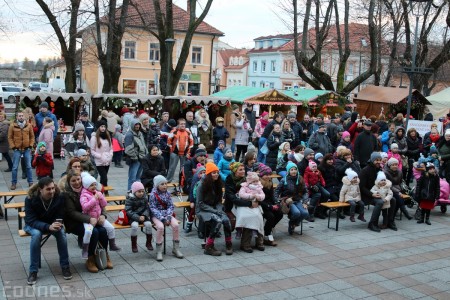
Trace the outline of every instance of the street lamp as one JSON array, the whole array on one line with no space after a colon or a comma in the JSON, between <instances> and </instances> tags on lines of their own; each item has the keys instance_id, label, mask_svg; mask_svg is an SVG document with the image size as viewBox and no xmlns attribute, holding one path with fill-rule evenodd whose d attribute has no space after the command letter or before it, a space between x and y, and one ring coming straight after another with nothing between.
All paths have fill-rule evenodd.
<instances>
[{"instance_id":1,"label":"street lamp","mask_svg":"<svg viewBox=\"0 0 450 300\"><path fill-rule=\"evenodd\" d=\"M428 8L431 4L433 0L409 0L409 2L412 14L414 15L416 20L414 41L413 54L412 59L412 63L410 68L404 68L404 72L408 74L409 80L410 81L409 85L409 89L407 106L406 125L407 129L410 117L412 97L412 93L413 79L415 73L426 73L433 72L433 69L421 68L416 67L417 44L418 28L419 18Z\"/></svg>"},{"instance_id":2,"label":"street lamp","mask_svg":"<svg viewBox=\"0 0 450 300\"><path fill-rule=\"evenodd\" d=\"M167 75L166 92L166 96L169 96L170 94L171 77L172 57L172 48L175 42L175 39L169 38L165 40L165 41L167 53L166 52L167 58Z\"/></svg>"},{"instance_id":3,"label":"street lamp","mask_svg":"<svg viewBox=\"0 0 450 300\"><path fill-rule=\"evenodd\" d=\"M362 47L364 47L364 48L368 46L367 42L363 36L361 39L361 42L359 54L359 77L361 74L362 56ZM360 90L360 84L358 84L358 93Z\"/></svg>"}]
</instances>

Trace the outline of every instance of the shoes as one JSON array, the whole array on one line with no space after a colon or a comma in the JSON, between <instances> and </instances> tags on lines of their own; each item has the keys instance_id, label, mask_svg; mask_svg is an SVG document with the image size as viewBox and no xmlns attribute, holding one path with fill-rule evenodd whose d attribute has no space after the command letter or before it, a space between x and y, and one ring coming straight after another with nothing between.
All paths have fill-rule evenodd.
<instances>
[{"instance_id":1,"label":"shoes","mask_svg":"<svg viewBox=\"0 0 450 300\"><path fill-rule=\"evenodd\" d=\"M11 184L10 189L11 190L16 190L16 184Z\"/></svg>"},{"instance_id":2,"label":"shoes","mask_svg":"<svg viewBox=\"0 0 450 300\"><path fill-rule=\"evenodd\" d=\"M86 267L88 271L88 272L93 273L97 273L98 271L98 269L95 262L95 256L93 255L91 256L89 256L87 261L86 262Z\"/></svg>"},{"instance_id":3,"label":"shoes","mask_svg":"<svg viewBox=\"0 0 450 300\"><path fill-rule=\"evenodd\" d=\"M186 234L191 232L192 230L193 222L187 222L186 227L184 231Z\"/></svg>"},{"instance_id":4,"label":"shoes","mask_svg":"<svg viewBox=\"0 0 450 300\"><path fill-rule=\"evenodd\" d=\"M9 168L3 171L4 172L12 172L12 169Z\"/></svg>"},{"instance_id":5,"label":"shoes","mask_svg":"<svg viewBox=\"0 0 450 300\"><path fill-rule=\"evenodd\" d=\"M221 254L222 254L220 250L218 250L213 246L215 245L205 245L205 247L204 254L214 256L221 256Z\"/></svg>"},{"instance_id":6,"label":"shoes","mask_svg":"<svg viewBox=\"0 0 450 300\"><path fill-rule=\"evenodd\" d=\"M255 249L256 249L260 251L265 251L265 247L262 245L255 245Z\"/></svg>"},{"instance_id":7,"label":"shoes","mask_svg":"<svg viewBox=\"0 0 450 300\"><path fill-rule=\"evenodd\" d=\"M226 249L225 251L226 255L232 255L233 253L232 243L231 242L227 242L226 245Z\"/></svg>"},{"instance_id":8,"label":"shoes","mask_svg":"<svg viewBox=\"0 0 450 300\"><path fill-rule=\"evenodd\" d=\"M25 173L22 174L22 179L26 179L27 177Z\"/></svg>"},{"instance_id":9,"label":"shoes","mask_svg":"<svg viewBox=\"0 0 450 300\"><path fill-rule=\"evenodd\" d=\"M63 277L65 280L69 280L72 279L72 274L70 270L70 267L66 267L62 268L62 271Z\"/></svg>"},{"instance_id":10,"label":"shoes","mask_svg":"<svg viewBox=\"0 0 450 300\"><path fill-rule=\"evenodd\" d=\"M326 219L326 216L324 214L320 213L316 213L314 216L317 218L322 219Z\"/></svg>"},{"instance_id":11,"label":"shoes","mask_svg":"<svg viewBox=\"0 0 450 300\"><path fill-rule=\"evenodd\" d=\"M417 223L420 224L424 223L424 219L422 218L418 220Z\"/></svg>"},{"instance_id":12,"label":"shoes","mask_svg":"<svg viewBox=\"0 0 450 300\"><path fill-rule=\"evenodd\" d=\"M314 222L315 220L313 219L315 218L310 215L306 220L309 222Z\"/></svg>"},{"instance_id":13,"label":"shoes","mask_svg":"<svg viewBox=\"0 0 450 300\"><path fill-rule=\"evenodd\" d=\"M30 188L33 184L33 182L30 182L28 184Z\"/></svg>"},{"instance_id":14,"label":"shoes","mask_svg":"<svg viewBox=\"0 0 450 300\"><path fill-rule=\"evenodd\" d=\"M293 224L289 224L288 227L288 231L289 235L293 235L295 229L295 225Z\"/></svg>"},{"instance_id":15,"label":"shoes","mask_svg":"<svg viewBox=\"0 0 450 300\"><path fill-rule=\"evenodd\" d=\"M252 253L253 251L253 249L251 248L242 247L239 249L247 253Z\"/></svg>"},{"instance_id":16,"label":"shoes","mask_svg":"<svg viewBox=\"0 0 450 300\"><path fill-rule=\"evenodd\" d=\"M198 238L200 239L204 239L204 233L202 231L198 231Z\"/></svg>"},{"instance_id":17,"label":"shoes","mask_svg":"<svg viewBox=\"0 0 450 300\"><path fill-rule=\"evenodd\" d=\"M359 214L358 218L357 219L363 222L366 222L366 219L364 218L364 214Z\"/></svg>"},{"instance_id":18,"label":"shoes","mask_svg":"<svg viewBox=\"0 0 450 300\"><path fill-rule=\"evenodd\" d=\"M352 222L356 222L355 221L354 215L351 215L350 217L350 221Z\"/></svg>"},{"instance_id":19,"label":"shoes","mask_svg":"<svg viewBox=\"0 0 450 300\"><path fill-rule=\"evenodd\" d=\"M110 251L120 251L121 249L121 248L117 246L115 242L115 238L111 239L109 239L109 245Z\"/></svg>"},{"instance_id":20,"label":"shoes","mask_svg":"<svg viewBox=\"0 0 450 300\"><path fill-rule=\"evenodd\" d=\"M83 244L82 247L82 259L88 259L88 253L89 247L89 243L85 244Z\"/></svg>"},{"instance_id":21,"label":"shoes","mask_svg":"<svg viewBox=\"0 0 450 300\"><path fill-rule=\"evenodd\" d=\"M393 222L391 223L389 223L387 227L395 231L397 231L398 230L395 223Z\"/></svg>"},{"instance_id":22,"label":"shoes","mask_svg":"<svg viewBox=\"0 0 450 300\"><path fill-rule=\"evenodd\" d=\"M346 219L345 215L341 214L339 216L340 219Z\"/></svg>"},{"instance_id":23,"label":"shoes","mask_svg":"<svg viewBox=\"0 0 450 300\"><path fill-rule=\"evenodd\" d=\"M425 222L427 225L431 225L431 223L429 219L430 218L426 218Z\"/></svg>"},{"instance_id":24,"label":"shoes","mask_svg":"<svg viewBox=\"0 0 450 300\"><path fill-rule=\"evenodd\" d=\"M133 253L137 253L138 251L137 240L137 236L131 236L131 248Z\"/></svg>"},{"instance_id":25,"label":"shoes","mask_svg":"<svg viewBox=\"0 0 450 300\"><path fill-rule=\"evenodd\" d=\"M375 232L379 232L381 231L379 227L376 225L372 223L369 223L368 228L370 230Z\"/></svg>"},{"instance_id":26,"label":"shoes","mask_svg":"<svg viewBox=\"0 0 450 300\"><path fill-rule=\"evenodd\" d=\"M382 230L386 229L389 227L387 225L383 224L382 224L378 227Z\"/></svg>"},{"instance_id":27,"label":"shoes","mask_svg":"<svg viewBox=\"0 0 450 300\"><path fill-rule=\"evenodd\" d=\"M28 277L27 282L28 285L34 285L36 283L37 279L37 272L31 272Z\"/></svg>"}]
</instances>

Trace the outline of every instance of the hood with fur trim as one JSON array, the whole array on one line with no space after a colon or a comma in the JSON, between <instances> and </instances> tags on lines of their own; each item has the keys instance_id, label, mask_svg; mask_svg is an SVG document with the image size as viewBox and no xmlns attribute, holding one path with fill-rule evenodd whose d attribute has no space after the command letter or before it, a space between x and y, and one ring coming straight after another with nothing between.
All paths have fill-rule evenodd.
<instances>
[{"instance_id":1,"label":"hood with fur trim","mask_svg":"<svg viewBox=\"0 0 450 300\"><path fill-rule=\"evenodd\" d=\"M39 192L39 188L38 183L35 183L29 188L28 193L28 197L31 198L38 197L40 193ZM57 183L53 183L55 184L55 196L53 197L57 197L60 193L60 190L58 185Z\"/></svg>"}]
</instances>

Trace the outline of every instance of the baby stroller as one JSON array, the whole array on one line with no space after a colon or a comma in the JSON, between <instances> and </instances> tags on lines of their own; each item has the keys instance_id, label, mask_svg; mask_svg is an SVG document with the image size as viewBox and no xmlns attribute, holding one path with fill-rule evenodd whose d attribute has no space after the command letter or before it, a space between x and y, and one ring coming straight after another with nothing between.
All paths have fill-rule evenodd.
<instances>
[{"instance_id":1,"label":"baby stroller","mask_svg":"<svg viewBox=\"0 0 450 300\"><path fill-rule=\"evenodd\" d=\"M402 197L404 200L405 205L409 208L413 208L417 204L417 208L414 217L417 221L419 219L421 215L421 211L419 206L418 203L414 197L415 197L415 186L411 188L407 184L405 180L403 180L401 184L401 191Z\"/></svg>"},{"instance_id":2,"label":"baby stroller","mask_svg":"<svg viewBox=\"0 0 450 300\"><path fill-rule=\"evenodd\" d=\"M449 196L450 192L450 188L449 183L444 179L446 178L440 178L440 195L439 199L435 201L435 206L440 206L440 209L443 214L446 213L447 209L447 205L449 205L450 203Z\"/></svg>"}]
</instances>

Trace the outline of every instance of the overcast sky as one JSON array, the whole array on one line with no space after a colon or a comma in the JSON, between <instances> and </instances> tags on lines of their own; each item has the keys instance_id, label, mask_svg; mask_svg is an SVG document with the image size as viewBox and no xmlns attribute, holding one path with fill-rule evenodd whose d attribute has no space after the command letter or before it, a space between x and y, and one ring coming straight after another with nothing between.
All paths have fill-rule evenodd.
<instances>
[{"instance_id":1,"label":"overcast sky","mask_svg":"<svg viewBox=\"0 0 450 300\"><path fill-rule=\"evenodd\" d=\"M278 10L277 5L280 0L215 0L205 21L226 34L221 40L235 47L253 47L253 39L260 36L282 33L287 33L288 29L274 12ZM50 45L45 41L53 31L44 17L39 17L40 9L34 0L15 0L6 2L0 0L1 17L9 24L9 33L7 37L0 33L0 62L12 62L15 57L20 61L25 57L33 60L40 58L59 56L59 50L57 45ZM174 3L186 9L186 0L174 0Z\"/></svg>"}]
</instances>

